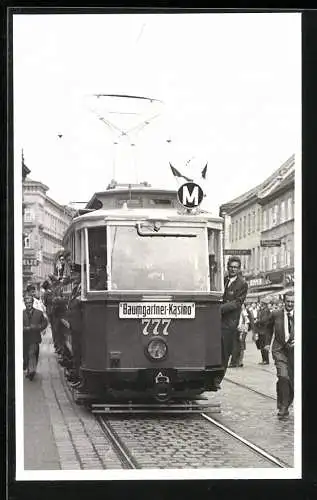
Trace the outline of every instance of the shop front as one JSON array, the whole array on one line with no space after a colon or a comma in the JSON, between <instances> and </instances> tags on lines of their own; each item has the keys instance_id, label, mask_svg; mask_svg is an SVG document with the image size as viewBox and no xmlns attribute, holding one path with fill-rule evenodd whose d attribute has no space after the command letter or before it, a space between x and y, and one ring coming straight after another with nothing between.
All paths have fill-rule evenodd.
<instances>
[{"instance_id":1,"label":"shop front","mask_svg":"<svg viewBox=\"0 0 317 500\"><path fill-rule=\"evenodd\" d=\"M247 302L256 301L265 296L271 296L275 298L282 298L287 291L294 290L294 267L281 270L276 270L247 278L247 281L249 286L247 298Z\"/></svg>"}]
</instances>

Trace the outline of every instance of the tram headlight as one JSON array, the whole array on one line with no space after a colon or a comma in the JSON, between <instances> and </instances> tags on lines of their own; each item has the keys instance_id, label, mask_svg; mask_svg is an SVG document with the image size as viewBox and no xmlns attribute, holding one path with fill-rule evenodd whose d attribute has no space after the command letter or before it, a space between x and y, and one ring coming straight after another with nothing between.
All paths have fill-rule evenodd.
<instances>
[{"instance_id":1,"label":"tram headlight","mask_svg":"<svg viewBox=\"0 0 317 500\"><path fill-rule=\"evenodd\" d=\"M159 338L153 338L148 344L146 349L147 353L151 359L156 360L161 360L165 358L167 354L167 345L163 339Z\"/></svg>"}]
</instances>

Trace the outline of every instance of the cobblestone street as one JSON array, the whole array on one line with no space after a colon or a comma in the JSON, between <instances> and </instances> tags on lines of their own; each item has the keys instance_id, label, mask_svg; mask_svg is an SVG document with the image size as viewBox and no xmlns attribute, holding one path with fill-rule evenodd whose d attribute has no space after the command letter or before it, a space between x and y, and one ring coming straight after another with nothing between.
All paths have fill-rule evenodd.
<instances>
[{"instance_id":1,"label":"cobblestone street","mask_svg":"<svg viewBox=\"0 0 317 500\"><path fill-rule=\"evenodd\" d=\"M32 383L24 379L24 434L25 446L24 450L25 470L71 470L88 469L92 470L113 469L121 469L122 465L115 452L111 443L103 432L95 418L90 412L72 402L51 344L50 332L43 339L37 376ZM293 465L293 415L285 422L278 421L276 415L275 386L275 373L273 364L266 367L258 364L259 354L253 343L248 341L244 368L229 369L221 391L209 394L208 398L221 403L221 414L216 414L212 417L226 425L232 430L266 450L289 466ZM195 421L187 437L183 435L188 417L172 417L173 424L164 417L155 430L151 429L151 418L129 417L123 427L119 419L115 425L116 431L124 437L144 468L158 467L164 468L187 467L233 467L263 467L270 466L253 453L246 453L239 443L232 441L219 430L211 434L206 422ZM196 446L192 445L190 455L185 443L186 439L192 439L194 434ZM265 394L268 398L235 384L240 383Z\"/></svg>"}]
</instances>

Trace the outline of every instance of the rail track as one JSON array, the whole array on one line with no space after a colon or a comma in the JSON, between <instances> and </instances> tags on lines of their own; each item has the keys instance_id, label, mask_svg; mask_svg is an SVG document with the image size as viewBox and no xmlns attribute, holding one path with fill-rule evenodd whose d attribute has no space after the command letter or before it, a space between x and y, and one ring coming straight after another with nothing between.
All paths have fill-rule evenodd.
<instances>
[{"instance_id":1,"label":"rail track","mask_svg":"<svg viewBox=\"0 0 317 500\"><path fill-rule=\"evenodd\" d=\"M271 400L276 401L276 398L272 396L261 391L259 391L244 384L236 381L230 378L226 377L225 378L224 380L230 383L240 387L248 390L249 391L262 396L266 398Z\"/></svg>"},{"instance_id":2,"label":"rail track","mask_svg":"<svg viewBox=\"0 0 317 500\"><path fill-rule=\"evenodd\" d=\"M125 425L129 420L126 415L116 415L115 420L111 414L103 414L96 412L95 417L102 431L111 443L112 447L124 469L147 469L146 460L140 453L136 458L133 447L130 446L125 437L120 436L120 432L113 424L113 422L120 422L120 427ZM202 411L198 411L191 414L186 414L182 415L189 431L194 420L202 419L224 435L228 436L241 447L241 453L245 455L247 449L251 454L255 454L267 463L276 468L283 468L292 467L291 465L281 460L272 454L248 440L234 431L206 412ZM160 424L162 416L172 430L177 424L173 418L168 419L168 413L163 416L156 414L154 409L152 415L150 415L152 429ZM226 377L226 381L271 400L276 398ZM192 438L186 442L186 454L190 456L195 437L195 431L193 428L192 433ZM137 416L133 416L142 426L142 421L149 418L149 412L145 412L143 416L141 410ZM158 460L157 468L162 468L162 456ZM68 398L72 400L71 391L68 386ZM172 463L167 468L174 468ZM202 467L207 467L202 462ZM155 448L155 442L151 445ZM235 467L234 462L231 467ZM211 463L210 468L214 467ZM143 448L141 443L140 448Z\"/></svg>"},{"instance_id":3,"label":"rail track","mask_svg":"<svg viewBox=\"0 0 317 500\"><path fill-rule=\"evenodd\" d=\"M136 459L134 448L129 446L129 436L120 436L118 430L118 422L124 425L125 419L121 417L116 417L116 420L112 420L110 416L96 415L96 418L101 428L111 442L124 468L129 469L140 469L147 468L145 453L143 457L141 451ZM252 455L256 454L260 459L275 468L284 468L291 467L291 465L279 459L270 453L236 433L216 419L204 413L200 413L193 417L187 417L186 422L188 432L191 432L191 425L193 425L193 419L202 419L212 426L211 432L213 433L215 428L224 435L228 436L241 447L241 454L246 455L249 451ZM189 456L192 450L192 445L195 439L195 432L193 427L192 432L192 439L186 443L186 454ZM161 424L161 417L156 417L154 413L151 423L153 427ZM157 457L157 468L162 468L162 457ZM171 427L178 424L171 419L168 423ZM139 445L139 450L143 446L145 450L149 445L144 443ZM206 467L206 463L202 463L200 467ZM174 468L171 463L167 468ZM211 459L209 467L213 467ZM142 419L138 416L141 425ZM230 467L235 467L234 462ZM187 468L185 465L180 468ZM144 437L140 439L144 442ZM157 443L153 443L154 448ZM152 462L151 467L155 467ZM117 424L117 430L114 428ZM251 461L256 460L253 457ZM179 464L175 468L179 468Z\"/></svg>"},{"instance_id":4,"label":"rail track","mask_svg":"<svg viewBox=\"0 0 317 500\"><path fill-rule=\"evenodd\" d=\"M242 443L247 447L259 455L267 460L274 465L281 468L290 467L290 465L278 459L263 449L259 447L253 443L239 435L230 429L226 426L225 426L215 419L212 418L208 415L201 413L201 417L208 421L220 429L224 432L228 434L241 443Z\"/></svg>"},{"instance_id":5,"label":"rail track","mask_svg":"<svg viewBox=\"0 0 317 500\"><path fill-rule=\"evenodd\" d=\"M141 467L120 438L112 427L109 421L105 418L101 416L95 416L102 430L107 436L115 450L119 459L122 464L123 468L128 469L139 469L143 467Z\"/></svg>"}]
</instances>

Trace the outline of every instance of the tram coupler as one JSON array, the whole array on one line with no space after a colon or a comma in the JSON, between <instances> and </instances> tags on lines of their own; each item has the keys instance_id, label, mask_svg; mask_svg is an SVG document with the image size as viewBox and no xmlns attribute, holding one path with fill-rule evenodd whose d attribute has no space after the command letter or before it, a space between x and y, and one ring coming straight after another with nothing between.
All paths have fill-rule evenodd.
<instances>
[{"instance_id":1,"label":"tram coupler","mask_svg":"<svg viewBox=\"0 0 317 500\"><path fill-rule=\"evenodd\" d=\"M154 397L157 401L162 402L167 402L171 397L172 389L170 383L170 379L168 376L164 375L160 372L155 378L154 393Z\"/></svg>"}]
</instances>

